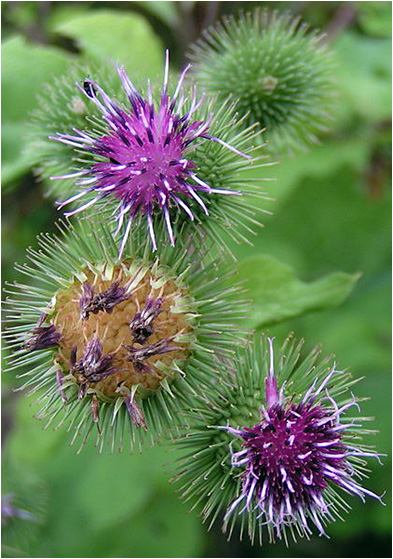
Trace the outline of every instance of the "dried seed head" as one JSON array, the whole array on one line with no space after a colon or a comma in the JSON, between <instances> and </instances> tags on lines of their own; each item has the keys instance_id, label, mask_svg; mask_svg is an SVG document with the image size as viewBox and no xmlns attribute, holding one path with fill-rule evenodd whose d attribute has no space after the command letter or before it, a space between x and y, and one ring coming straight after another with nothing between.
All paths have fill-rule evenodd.
<instances>
[{"instance_id":1,"label":"dried seed head","mask_svg":"<svg viewBox=\"0 0 393 559\"><path fill-rule=\"evenodd\" d=\"M139 392L159 390L161 381L167 376L158 368L163 365L169 365L174 360L184 361L188 354L188 346L184 343L168 344L168 339L173 340L177 335L191 332L191 327L182 313L172 313L171 308L180 298L187 302L187 293L178 287L173 280L160 279L149 271L142 272L138 270L135 276L131 276L125 266L118 266L113 269L113 274L110 280L98 275L93 276L87 269L83 272L89 279L82 283L76 280L69 289L59 291L54 298L56 302L51 317L55 328L62 333L63 342L59 344L59 351L56 359L66 376L69 372L79 384L87 384L88 389L95 389L107 397L118 398L117 388L120 383L129 389L139 385ZM130 325L138 321L139 309L148 306L159 307L150 301L159 300L160 313L150 317L150 324L155 331L149 337L149 345L141 346L134 338ZM98 293L100 298L92 308L95 296L91 297L92 293ZM152 286L158 282L161 286L155 290Z\"/></svg>"},{"instance_id":2,"label":"dried seed head","mask_svg":"<svg viewBox=\"0 0 393 559\"><path fill-rule=\"evenodd\" d=\"M6 335L10 342L12 368L25 378L24 386L33 391L44 389L38 418L48 418L48 425L56 418L76 429L73 441L82 436L81 448L90 436L92 425L98 433L98 445L101 450L106 442L123 447L124 430L129 429L131 451L138 437L140 446L147 440L139 434L146 428L151 443L169 429L178 429L182 419L180 412L185 403L188 409L197 387L208 386L212 377L219 374L209 366L212 353L227 355L239 333L233 323L244 311L243 300L232 298L238 287L225 285L229 270L217 277L217 262L207 262L198 254L164 245L159 259L152 255L144 227L137 228L127 247L127 257L119 261L109 225L90 219L79 222L77 229L64 227L64 238L45 236L40 239L41 251L30 251L29 256L33 263L20 268L29 278L34 277L39 286L17 284L12 292L16 297L8 303L12 308L12 325ZM21 348L26 339L41 335L45 327L57 343L46 349L35 341L37 351L31 352ZM165 238L165 231L158 229L159 239Z\"/></svg>"}]
</instances>

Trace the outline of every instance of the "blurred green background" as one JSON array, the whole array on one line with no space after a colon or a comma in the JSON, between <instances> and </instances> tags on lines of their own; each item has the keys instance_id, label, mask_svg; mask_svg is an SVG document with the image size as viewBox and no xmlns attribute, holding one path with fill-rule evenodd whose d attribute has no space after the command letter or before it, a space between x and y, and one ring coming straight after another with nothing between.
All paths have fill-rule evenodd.
<instances>
[{"instance_id":1,"label":"blurred green background","mask_svg":"<svg viewBox=\"0 0 393 559\"><path fill-rule=\"evenodd\" d=\"M247 542L226 541L218 525L210 531L180 502L167 477L175 456L168 449L156 447L140 455L97 456L95 448L86 448L79 456L68 445L69 435L60 431L44 431L33 417L31 401L11 391L17 382L9 375L3 376L3 493L26 494L37 510L32 537L16 539L17 551L7 548L2 556L61 557L390 557L391 403L390 327L391 273L391 208L390 187L391 163L391 2L118 2L2 2L2 100L3 282L17 277L12 263L23 261L26 247L33 244L39 231L53 231L56 214L51 201L44 198L42 185L34 177L33 168L40 161L28 161L24 151L29 114L37 106L36 95L47 81L63 74L78 60L121 60L132 74L144 79L161 76L164 48L170 48L172 64L181 70L189 43L221 15L268 5L302 15L309 24L326 32L337 61L336 75L338 92L336 117L320 145L294 157L282 157L279 165L264 170L263 175L277 179L265 188L275 201L262 204L275 215L265 218L265 228L258 234L253 247L235 247L241 276L249 279L256 310L248 325L265 329L282 340L290 330L306 338L308 348L322 342L326 353L336 353L343 367L350 367L356 377L364 377L357 387L357 395L371 398L362 405L363 414L375 417L374 427L379 432L368 441L386 455L383 468L375 463L367 486L380 493L386 492L386 508L369 499L365 505L352 497L350 515L329 527L330 540L317 537L292 545L288 551L283 544L250 547ZM336 287L337 278L347 278L347 285ZM282 278L280 293L276 286L275 277ZM349 276L328 276L334 272L346 272ZM362 273L355 286L353 273Z\"/></svg>"}]
</instances>

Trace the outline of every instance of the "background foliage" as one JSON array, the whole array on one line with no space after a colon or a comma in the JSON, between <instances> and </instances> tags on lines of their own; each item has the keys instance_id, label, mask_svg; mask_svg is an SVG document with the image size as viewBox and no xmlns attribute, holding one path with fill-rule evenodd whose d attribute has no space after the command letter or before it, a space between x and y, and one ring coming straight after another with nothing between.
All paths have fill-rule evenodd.
<instances>
[{"instance_id":1,"label":"background foliage","mask_svg":"<svg viewBox=\"0 0 393 559\"><path fill-rule=\"evenodd\" d=\"M109 58L124 63L131 75L144 79L161 75L164 48L170 47L172 61L180 70L189 44L220 15L267 4L301 14L310 24L327 32L337 61L336 75L338 92L336 118L321 144L293 158L283 157L279 165L267 169L270 177L277 179L266 188L275 201L263 205L275 214L265 218L265 227L255 239L254 246L235 246L240 276L248 279L255 310L247 325L263 329L282 340L290 330L306 338L309 349L321 341L326 352L335 352L344 368L349 366L357 377L364 377L356 393L372 398L363 404L364 414L377 417L374 426L380 432L372 439L380 451L389 454L391 413L390 402L390 280L391 70L391 2L136 2L3 2L2 126L3 256L4 280L14 280L13 261L23 261L25 249L40 231L51 231L56 214L51 201L44 199L42 186L34 178L33 167L40 162L26 157L25 148L30 113L36 106L36 96L48 81L65 73L70 66L86 59L98 63ZM344 522L329 526L330 540L315 537L286 549L281 545L250 548L246 542L226 542L218 526L209 533L178 499L166 475L174 455L159 446L139 456L118 455L97 457L95 449L85 449L79 456L67 446L67 433L41 430L28 400L12 392L16 380L3 377L4 445L3 491L36 491L26 480L37 477L46 496L44 509L37 517L35 536L20 544L25 555L35 557L360 557L390 557L390 455L371 474L370 486L377 492L387 491L385 508L370 500L365 505L351 498L352 511ZM16 555L15 550L5 549L5 555Z\"/></svg>"}]
</instances>

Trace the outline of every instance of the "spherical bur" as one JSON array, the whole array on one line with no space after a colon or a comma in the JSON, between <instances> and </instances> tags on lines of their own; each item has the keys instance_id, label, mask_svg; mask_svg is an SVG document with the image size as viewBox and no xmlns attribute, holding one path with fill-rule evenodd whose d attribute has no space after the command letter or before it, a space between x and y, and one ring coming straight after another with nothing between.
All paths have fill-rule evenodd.
<instances>
[{"instance_id":1,"label":"spherical bur","mask_svg":"<svg viewBox=\"0 0 393 559\"><path fill-rule=\"evenodd\" d=\"M117 68L118 80L123 89L116 101L118 86L113 87L113 74L109 80L98 71L97 83L87 78L74 84L65 86L66 78L48 88L51 99L59 89L62 102L49 104L47 96L42 99L42 108L35 117L31 147L42 159L41 175L50 179L51 187L58 200L58 209L66 208L68 216L94 209L111 222L115 236L121 235L119 243L120 255L131 231L140 221L144 222L150 237L153 251L157 249L155 229L164 223L170 245L175 244L183 224L207 232L213 239L224 231L239 240L248 240L259 220L255 218L264 195L256 181L247 177L248 170L265 166L254 156L258 133L251 127L245 127L237 117L235 105L198 98L196 88L182 85L189 67L181 75L176 87L170 86L166 76L163 88L148 86L147 92L140 92L132 83L123 68ZM81 102L88 110L83 115Z\"/></svg>"},{"instance_id":2,"label":"spherical bur","mask_svg":"<svg viewBox=\"0 0 393 559\"><path fill-rule=\"evenodd\" d=\"M333 95L332 56L323 41L323 36L309 30L307 25L300 22L300 18L264 9L257 9L252 13L242 14L239 18L227 17L204 33L199 41L191 48L190 57L195 65L194 73L196 80L202 84L208 93L218 94L222 100L230 96L237 101L240 115L245 115L247 125L258 123L260 127L266 129L264 136L273 152L277 154L285 150L293 150L316 141L319 133L325 130L332 110Z\"/></svg>"},{"instance_id":3,"label":"spherical bur","mask_svg":"<svg viewBox=\"0 0 393 559\"><path fill-rule=\"evenodd\" d=\"M42 407L37 418L47 418L47 425L67 425L69 430L74 430L73 442L80 440L81 446L96 432L98 449L123 447L128 434L130 449L163 436L171 436L183 421L182 409L191 407L195 393L202 393L219 377L219 370L210 359L213 354L224 356L230 353L234 344L241 342L242 331L236 328L236 321L244 312L244 302L232 295L241 292L240 288L228 281L231 274L221 262L208 259L202 246L197 252L190 239L188 249L163 247L159 258L152 256L144 228L137 228L125 247L123 258L118 258L116 244L106 223L91 219L79 221L77 228L60 224L61 237L41 236L39 251L29 250L30 264L18 268L29 279L28 284L18 283L9 291L14 296L7 302L12 309L11 326L6 334L12 352L10 369L15 370L24 381L23 388L39 393L38 401ZM44 344L37 343L38 331L47 333ZM157 238L161 243L166 232L158 229Z\"/></svg>"},{"instance_id":4,"label":"spherical bur","mask_svg":"<svg viewBox=\"0 0 393 559\"><path fill-rule=\"evenodd\" d=\"M200 403L193 418L193 426L178 440L179 448L187 451L181 460L176 480L181 484L184 498L200 508L203 518L213 523L227 509L224 518L224 529L231 535L236 525L254 541L256 535L262 545L265 530L270 540L308 537L315 532L325 535L325 524L339 518L342 511L349 510L343 494L358 495L363 501L365 496L380 497L361 486L360 481L365 475L366 459L380 457L370 448L360 443L361 437L367 433L360 423L368 418L355 418L349 410L358 407L357 400L348 391L355 382L348 373L339 371L331 358L321 360L318 348L305 357L300 355L301 345L289 339L279 351L273 352L273 340L256 337L253 344L238 354L236 362L227 364L220 393L212 397L210 404ZM278 381L274 388L273 378Z\"/></svg>"}]
</instances>

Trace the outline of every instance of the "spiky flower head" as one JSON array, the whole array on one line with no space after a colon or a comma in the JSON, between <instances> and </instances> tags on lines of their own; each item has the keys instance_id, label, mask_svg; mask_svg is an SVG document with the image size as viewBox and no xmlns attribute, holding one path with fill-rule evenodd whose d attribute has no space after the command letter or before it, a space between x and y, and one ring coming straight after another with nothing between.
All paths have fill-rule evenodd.
<instances>
[{"instance_id":1,"label":"spiky flower head","mask_svg":"<svg viewBox=\"0 0 393 559\"><path fill-rule=\"evenodd\" d=\"M218 94L223 101L230 95L237 100L239 113L247 116L245 123L249 125L257 122L262 128L266 128L266 137L273 151L297 149L301 145L309 144L316 141L316 135L325 129L331 112L332 100L332 56L323 41L323 37L316 32L308 30L308 26L297 17L263 9L257 9L251 13L243 14L239 17L226 17L216 25L204 32L201 39L191 48L190 57L195 64L195 75L197 82L202 84L206 91Z\"/></svg>"},{"instance_id":2,"label":"spiky flower head","mask_svg":"<svg viewBox=\"0 0 393 559\"><path fill-rule=\"evenodd\" d=\"M358 401L348 390L354 383L348 372L339 372L331 358L320 360L318 347L301 361L299 357L302 344L288 339L278 353L273 353L273 340L262 338L237 357L238 366L229 370L228 385L208 408L204 405L197 409L203 418L178 442L189 451L182 461L178 480L182 484L184 497L195 501L194 507L201 503L203 518L213 520L227 507L223 528L231 534L238 518L242 531L247 530L252 542L256 532L261 543L265 525L270 540L283 539L288 543L288 531L295 541L297 536L309 537L314 529L321 535L326 535L324 525L340 516L340 509L349 509L342 494L357 495L364 501L365 496L380 497L361 485L359 480L365 476L365 457L379 458L377 454L358 441L365 432L360 423L368 418L353 417L350 411L358 407Z\"/></svg>"},{"instance_id":3,"label":"spiky flower head","mask_svg":"<svg viewBox=\"0 0 393 559\"><path fill-rule=\"evenodd\" d=\"M40 236L40 251L28 250L31 263L18 268L29 280L27 284L17 284L11 289L12 325L8 334L13 351L12 366L25 380L24 387L40 394L38 400L43 406L37 417L47 419L47 426L57 421L75 430L73 441L78 439L83 445L94 429L101 450L108 440L113 451L116 445L123 446L124 431L129 432L131 450L136 441L151 440L170 427L175 427L182 421L181 408L190 406L195 392L215 381L220 372L210 365L210 354L227 355L234 343L241 343L235 317L244 312L241 299L232 300L240 288L227 284L228 274L218 261L204 261L202 249L162 248L159 258L153 256L144 228L137 228L127 243L121 260L117 256L117 247L107 224L84 220L75 228L61 223L61 237ZM164 227L157 230L157 237L163 245Z\"/></svg>"},{"instance_id":4,"label":"spiky flower head","mask_svg":"<svg viewBox=\"0 0 393 559\"><path fill-rule=\"evenodd\" d=\"M146 222L154 252L157 247L155 224L162 220L165 224L170 244L174 246L179 227L184 221L198 223L205 220L207 232L218 224L240 239L254 221L255 197L261 197L260 187L240 175L255 163L251 155L256 132L236 121L235 105L228 103L218 105L212 100L205 102L203 96L198 98L196 88L184 88L183 83L190 66L184 69L173 93L169 93L169 60L167 52L163 86L159 93L148 83L146 94L140 93L122 67L116 67L126 100L124 105L110 97L102 86L88 78L76 83L76 91L84 98L83 107L93 106L93 116L85 115L87 126L79 128L81 117L75 118L76 126L54 130L55 115L37 117L38 127L47 124L46 132L51 132L49 139L61 143L76 158L63 172L60 168L50 177L53 181L66 183L57 189L63 198L59 203L59 209L67 206L66 216L74 215L93 206L97 212L105 213L105 218L112 222L114 235L122 235L119 251L120 256L134 223L143 218ZM65 106L72 107L76 104L68 102ZM70 190L70 180L76 183ZM52 171L56 165L48 164Z\"/></svg>"}]
</instances>

